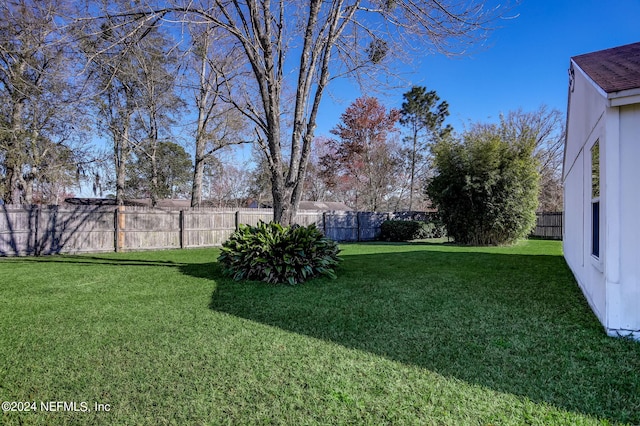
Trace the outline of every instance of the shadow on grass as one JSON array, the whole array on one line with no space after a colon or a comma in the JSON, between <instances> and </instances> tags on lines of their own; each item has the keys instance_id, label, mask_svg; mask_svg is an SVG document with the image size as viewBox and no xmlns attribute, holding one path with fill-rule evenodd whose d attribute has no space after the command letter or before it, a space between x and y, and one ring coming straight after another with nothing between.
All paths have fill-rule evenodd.
<instances>
[{"instance_id":1,"label":"shadow on grass","mask_svg":"<svg viewBox=\"0 0 640 426\"><path fill-rule=\"evenodd\" d=\"M185 263L180 263L172 261L137 259L130 259L118 257L117 258L96 256L76 255L65 255L61 256L18 257L1 259L4 264L25 264L48 263L53 263L77 265L102 265L125 266L155 266L178 267L186 265Z\"/></svg>"},{"instance_id":2,"label":"shadow on grass","mask_svg":"<svg viewBox=\"0 0 640 426\"><path fill-rule=\"evenodd\" d=\"M211 309L385 357L499 391L518 395L564 409L622 422L640 423L640 343L607 337L586 303L562 257L556 256L441 251L427 247L423 250L396 253L346 255L337 280L318 279L296 287L279 287L256 282L240 283L223 278L216 263L180 266L183 273L214 279L218 282L210 304Z\"/></svg>"}]
</instances>

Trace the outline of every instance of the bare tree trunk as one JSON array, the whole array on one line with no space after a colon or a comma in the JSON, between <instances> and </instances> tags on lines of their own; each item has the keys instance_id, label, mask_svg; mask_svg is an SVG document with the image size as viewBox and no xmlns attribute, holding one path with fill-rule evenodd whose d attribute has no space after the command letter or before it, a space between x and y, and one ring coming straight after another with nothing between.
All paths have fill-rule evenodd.
<instances>
[{"instance_id":1,"label":"bare tree trunk","mask_svg":"<svg viewBox=\"0 0 640 426\"><path fill-rule=\"evenodd\" d=\"M23 194L23 200L22 204L31 205L33 204L33 178L34 177L30 176L27 178L23 178L22 180Z\"/></svg>"},{"instance_id":2,"label":"bare tree trunk","mask_svg":"<svg viewBox=\"0 0 640 426\"><path fill-rule=\"evenodd\" d=\"M123 145L126 143L122 141L122 137L121 137L115 142L116 146L114 150L114 158L116 177L116 204L120 206L124 205L124 192L126 175L124 153L126 149Z\"/></svg>"},{"instance_id":3,"label":"bare tree trunk","mask_svg":"<svg viewBox=\"0 0 640 426\"><path fill-rule=\"evenodd\" d=\"M16 99L16 94L13 95L13 109L11 117L11 134L9 135L8 148L6 153L7 175L7 185L4 200L6 204L15 204L21 201L21 196L22 192L21 188L22 170L24 161L19 158L25 154L20 140L23 136L23 116L24 106L26 99L19 94L20 98ZM24 63L20 63L18 71L22 76L26 67Z\"/></svg>"},{"instance_id":4,"label":"bare tree trunk","mask_svg":"<svg viewBox=\"0 0 640 426\"><path fill-rule=\"evenodd\" d=\"M151 161L151 168L152 172L151 181L151 189L150 194L151 204L152 208L157 206L158 198L158 175L157 154L156 156L157 150L155 146L150 159ZM157 140L153 143L157 144Z\"/></svg>"},{"instance_id":5,"label":"bare tree trunk","mask_svg":"<svg viewBox=\"0 0 640 426\"><path fill-rule=\"evenodd\" d=\"M203 80L205 76L205 63L203 60L202 71L200 76L201 80L201 97L197 100L198 114L198 119L195 142L194 172L192 186L191 207L199 207L202 202L202 185L206 155L205 157L206 143L205 135L206 119L206 114L205 110L207 101L208 94L205 88Z\"/></svg>"},{"instance_id":6,"label":"bare tree trunk","mask_svg":"<svg viewBox=\"0 0 640 426\"><path fill-rule=\"evenodd\" d=\"M129 138L129 126L128 121L130 117L126 116L127 123L124 123L122 134L117 134L118 130L114 130L114 140L115 142L114 157L116 173L116 203L119 207L125 204L125 197L126 169L126 165L130 151Z\"/></svg>"},{"instance_id":7,"label":"bare tree trunk","mask_svg":"<svg viewBox=\"0 0 640 426\"><path fill-rule=\"evenodd\" d=\"M414 181L415 171L416 159L417 139L418 137L417 130L414 126L412 154L411 161L410 189L409 194L409 211L412 211L413 207Z\"/></svg>"},{"instance_id":8,"label":"bare tree trunk","mask_svg":"<svg viewBox=\"0 0 640 426\"><path fill-rule=\"evenodd\" d=\"M202 185L204 169L204 159L201 151L203 147L199 147L197 145L194 168L191 196L191 207L199 207L202 202ZM200 150L197 148L201 148Z\"/></svg>"},{"instance_id":9,"label":"bare tree trunk","mask_svg":"<svg viewBox=\"0 0 640 426\"><path fill-rule=\"evenodd\" d=\"M272 186L274 221L284 226L288 226L294 223L295 212L294 207L291 202L291 190L284 188L280 188L277 183ZM284 183L281 179L280 186Z\"/></svg>"}]
</instances>

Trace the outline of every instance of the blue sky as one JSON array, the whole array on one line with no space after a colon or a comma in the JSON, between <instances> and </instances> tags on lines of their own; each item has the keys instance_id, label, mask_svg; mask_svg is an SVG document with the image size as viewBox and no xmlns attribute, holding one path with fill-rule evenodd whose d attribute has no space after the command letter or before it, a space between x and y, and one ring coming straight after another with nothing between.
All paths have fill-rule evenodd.
<instances>
[{"instance_id":1,"label":"blue sky","mask_svg":"<svg viewBox=\"0 0 640 426\"><path fill-rule=\"evenodd\" d=\"M573 56L640 41L640 0L523 0L510 14L518 16L514 19L500 21L496 30L492 32L485 44L469 56L450 58L437 54L421 57L419 66L414 65L415 74L408 76L412 84L424 86L437 92L441 99L449 103L450 117L448 121L459 132L467 122L496 122L500 114L521 108L525 111L533 111L543 104L566 113L569 58ZM350 103L362 94L355 84L343 84L333 88L334 96L324 97L316 135L328 135ZM410 86L384 95L377 95L387 107L400 107L403 94ZM340 101L334 95L339 91Z\"/></svg>"}]
</instances>

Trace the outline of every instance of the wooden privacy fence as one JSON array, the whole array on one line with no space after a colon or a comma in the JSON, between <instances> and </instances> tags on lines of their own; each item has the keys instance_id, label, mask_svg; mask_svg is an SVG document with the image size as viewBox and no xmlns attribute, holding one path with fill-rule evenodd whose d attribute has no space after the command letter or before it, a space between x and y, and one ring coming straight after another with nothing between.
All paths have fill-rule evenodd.
<instances>
[{"instance_id":1,"label":"wooden privacy fence","mask_svg":"<svg viewBox=\"0 0 640 426\"><path fill-rule=\"evenodd\" d=\"M542 213L537 213L537 217L536 226L531 235L535 237L553 239L562 239L563 233L563 212L544 212Z\"/></svg>"},{"instance_id":2,"label":"wooden privacy fence","mask_svg":"<svg viewBox=\"0 0 640 426\"><path fill-rule=\"evenodd\" d=\"M79 253L207 247L219 246L242 224L256 225L259 220L268 221L274 216L271 209L208 209L163 210L144 207L66 206L22 206L0 205L0 256L37 255L65 253ZM388 219L400 219L429 220L431 214L416 212L380 213L368 212L332 212L300 211L294 221L301 225L316 224L326 236L337 241L372 241L379 236L382 222ZM537 219L537 225L531 236L562 239L562 213L540 213Z\"/></svg>"},{"instance_id":3,"label":"wooden privacy fence","mask_svg":"<svg viewBox=\"0 0 640 426\"><path fill-rule=\"evenodd\" d=\"M271 209L204 209L165 210L142 207L66 206L22 206L0 205L0 256L37 255L65 253L81 253L204 247L219 246L242 224L256 225L259 220L268 221L274 216ZM330 212L300 211L294 221L301 225L316 224L328 237L338 241L361 241L374 240L379 235L381 223L392 215L385 213L353 212Z\"/></svg>"}]
</instances>

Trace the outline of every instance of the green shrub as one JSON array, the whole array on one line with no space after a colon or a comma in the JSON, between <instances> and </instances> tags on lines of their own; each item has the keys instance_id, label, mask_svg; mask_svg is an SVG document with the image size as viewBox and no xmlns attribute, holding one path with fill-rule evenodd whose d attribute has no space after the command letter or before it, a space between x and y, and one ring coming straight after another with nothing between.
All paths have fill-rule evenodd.
<instances>
[{"instance_id":1,"label":"green shrub","mask_svg":"<svg viewBox=\"0 0 640 426\"><path fill-rule=\"evenodd\" d=\"M466 132L460 141L452 140L441 140L434 148L434 163L436 175L431 179L427 187L427 194L437 208L449 235L458 243L476 245L495 245L508 244L526 236L535 224L538 193L538 181L537 162L533 155L536 141L529 133L515 136L503 122L500 126L477 126Z\"/></svg>"},{"instance_id":2,"label":"green shrub","mask_svg":"<svg viewBox=\"0 0 640 426\"><path fill-rule=\"evenodd\" d=\"M381 224L381 232L380 239L387 241L407 241L416 239L437 238L444 236L444 230L441 224L434 222L428 222L412 220L387 220Z\"/></svg>"},{"instance_id":3,"label":"green shrub","mask_svg":"<svg viewBox=\"0 0 640 426\"><path fill-rule=\"evenodd\" d=\"M340 261L338 244L325 237L315 225L304 227L296 225L284 227L274 222L266 223L261 221L255 226L241 225L223 245L218 261L222 264L223 272L235 280L257 280L272 283L295 285L317 276L325 275L335 279L335 268Z\"/></svg>"}]
</instances>

